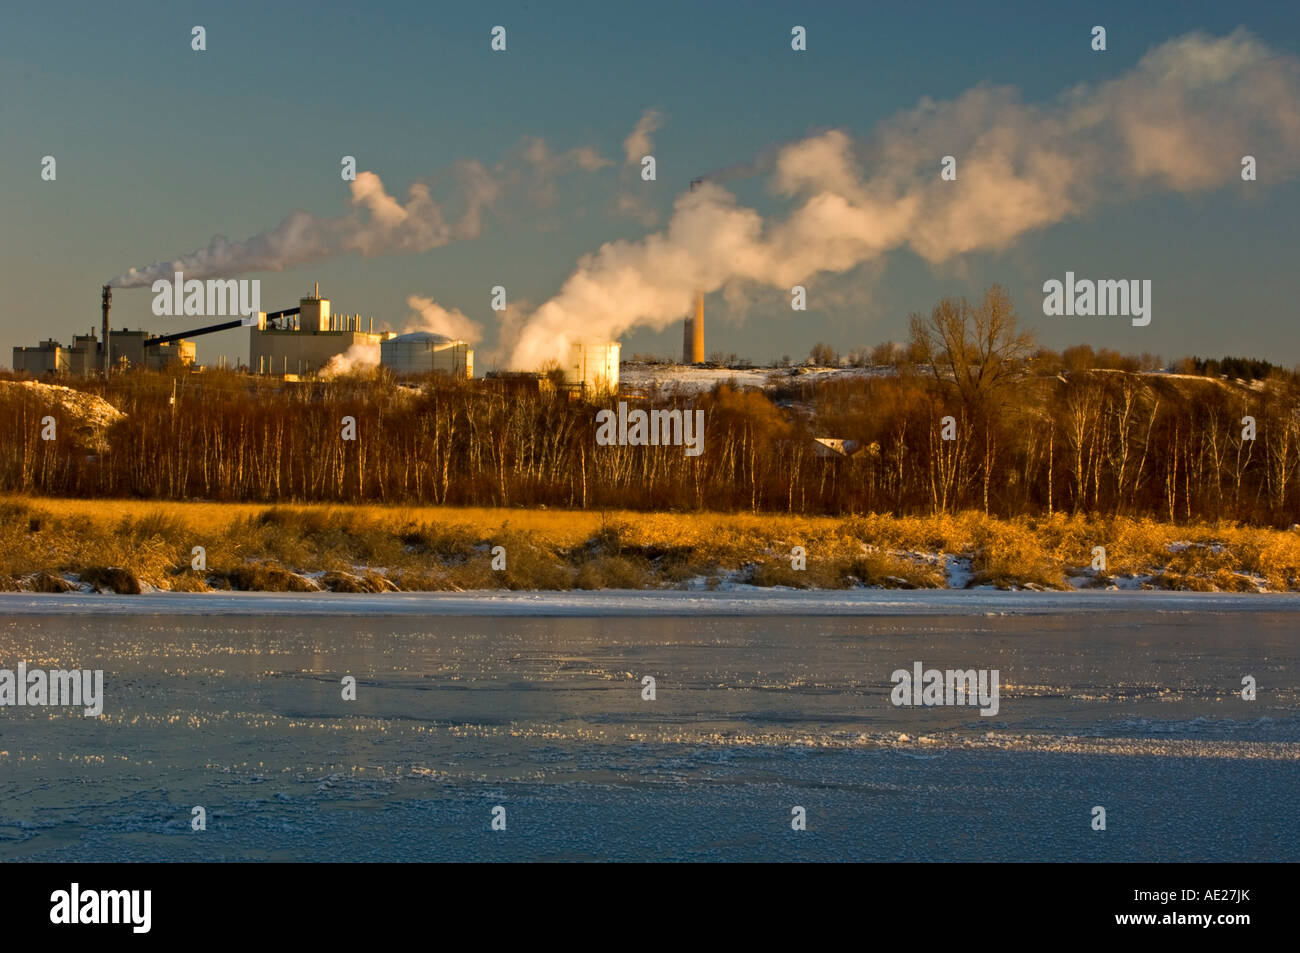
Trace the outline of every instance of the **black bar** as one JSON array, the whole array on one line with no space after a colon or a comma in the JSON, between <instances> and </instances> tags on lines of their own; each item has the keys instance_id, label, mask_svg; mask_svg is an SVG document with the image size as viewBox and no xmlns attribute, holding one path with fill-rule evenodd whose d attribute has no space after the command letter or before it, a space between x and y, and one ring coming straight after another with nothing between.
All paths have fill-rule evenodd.
<instances>
[{"instance_id":1,"label":"black bar","mask_svg":"<svg viewBox=\"0 0 1300 953\"><path fill-rule=\"evenodd\" d=\"M943 942L903 946L915 950L1002 946L1008 937L1026 940L1129 938L1131 946L1164 938L1164 946L1183 946L1191 938L1206 938L1215 948L1232 949L1293 926L1293 869L1286 865L1176 864L1035 864L735 865L723 872L710 865L674 865L671 875L637 864L638 870L612 873L623 886L611 889L611 871L604 865L552 866L541 878L531 865L459 865L453 872L379 862L352 866L341 852L341 864L67 864L0 865L7 939L39 937L169 943L200 934L210 942L246 937L253 928L265 939L292 939L299 943L373 937L378 923L417 922L434 901L446 911L511 912L506 919L542 925L582 897L590 908L581 915L586 930L602 919L636 919L659 884L667 881L712 896L731 910L725 929L729 935L807 930L813 915L876 939L915 939L928 933ZM72 924L57 905L74 894L81 898L98 891L138 890L136 919L143 922L144 890L150 891L148 932L136 932L130 923ZM745 902L764 890L808 902L787 916L746 910ZM439 843L434 830L412 830L410 836L427 840L429 862L438 861ZM968 930L966 943L956 943L957 931Z\"/></svg>"}]
</instances>

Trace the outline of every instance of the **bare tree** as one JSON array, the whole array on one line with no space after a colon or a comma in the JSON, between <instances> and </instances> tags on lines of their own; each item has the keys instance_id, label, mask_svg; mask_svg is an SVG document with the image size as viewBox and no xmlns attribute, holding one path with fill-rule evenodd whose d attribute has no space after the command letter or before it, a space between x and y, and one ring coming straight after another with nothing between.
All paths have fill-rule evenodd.
<instances>
[{"instance_id":1,"label":"bare tree","mask_svg":"<svg viewBox=\"0 0 1300 953\"><path fill-rule=\"evenodd\" d=\"M1036 348L1034 332L1018 330L1018 320L1011 299L1000 285L993 285L974 309L965 299L944 298L926 319L915 312L909 319L911 342L909 350L915 359L929 364L937 381L953 383L963 403L975 417L988 408L989 398L1004 385L1023 376L1025 364Z\"/></svg>"}]
</instances>

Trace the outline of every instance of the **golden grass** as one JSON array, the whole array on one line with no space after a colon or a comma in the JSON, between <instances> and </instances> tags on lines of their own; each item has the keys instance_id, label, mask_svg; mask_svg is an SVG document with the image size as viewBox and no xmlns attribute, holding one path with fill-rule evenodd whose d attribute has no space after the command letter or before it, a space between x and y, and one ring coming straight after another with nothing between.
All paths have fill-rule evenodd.
<instances>
[{"instance_id":1,"label":"golden grass","mask_svg":"<svg viewBox=\"0 0 1300 953\"><path fill-rule=\"evenodd\" d=\"M176 520L193 529L222 528L273 509L299 513L346 513L360 521L387 526L408 522L478 525L497 530L507 523L515 529L545 531L552 535L571 525L575 533L583 533L600 524L602 516L598 512L496 508L470 508L363 505L233 503L136 500L90 500L0 495L0 502L20 503L56 517L86 519L102 526L154 514ZM620 512L616 516L631 516L631 512Z\"/></svg>"},{"instance_id":2,"label":"golden grass","mask_svg":"<svg viewBox=\"0 0 1300 953\"><path fill-rule=\"evenodd\" d=\"M652 588L726 579L759 585L830 589L858 586L942 587L942 554L958 554L970 560L976 585L1061 587L1070 583L1108 585L1116 576L1142 576L1156 587L1253 591L1300 589L1300 533L1227 525L1168 525L1140 519L1063 517L998 520L976 513L897 518L875 514L846 519L772 514L585 512L537 509L235 504L117 500L76 500L0 496L0 588L37 588L54 584L37 573L63 574L115 588L115 568L125 568L146 584L165 589L227 588L374 591L394 585L403 589L542 588ZM194 545L206 549L207 571L197 573L189 566ZM492 547L505 546L508 566L503 573L491 569ZM1105 547L1106 572L1091 571L1094 547ZM793 547L806 550L806 569L791 568Z\"/></svg>"}]
</instances>

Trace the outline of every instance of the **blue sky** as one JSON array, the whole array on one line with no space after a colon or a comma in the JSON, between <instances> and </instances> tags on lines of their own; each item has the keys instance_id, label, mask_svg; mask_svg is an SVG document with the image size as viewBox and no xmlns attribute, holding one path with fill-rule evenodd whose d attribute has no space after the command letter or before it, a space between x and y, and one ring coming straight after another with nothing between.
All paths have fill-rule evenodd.
<instances>
[{"instance_id":1,"label":"blue sky","mask_svg":"<svg viewBox=\"0 0 1300 953\"><path fill-rule=\"evenodd\" d=\"M660 108L667 120L654 139L659 181L635 184L663 217L693 176L750 158L766 145L834 127L859 137L924 97L947 100L981 83L1016 86L1027 102L1049 101L1077 83L1100 83L1131 68L1150 47L1195 29L1219 35L1243 25L1279 53L1300 55L1300 6L1293 3L884 4L840 3L422 3L41 4L6 10L0 35L0 284L0 364L8 364L9 348L97 325L99 284L128 268L191 252L219 233L238 240L275 225L294 209L328 217L344 212L349 192L339 176L340 157L351 153L395 195L462 158L496 163L526 136L543 137L556 152L586 145L619 162L624 139L647 107ZM1137 352L1259 355L1286 364L1300 363L1296 318L1295 224L1300 212L1300 182L1270 183L1265 168L1256 186L1097 205L1083 217L1030 233L999 253L974 253L935 269L906 250L825 281L796 321L779 295L734 309L710 295L708 348L764 361L786 354L800 358L819 339L842 349L905 336L907 312L929 309L943 293L975 295L995 280L1008 286L1024 320L1051 347L1083 342ZM558 178L554 203L508 202L490 212L481 237L425 252L334 259L260 277L264 308L288 307L318 279L337 309L402 326L410 294L430 297L493 328L488 289L503 283L513 298L539 304L556 292L581 256L616 238L636 239L647 227L612 210L625 180L616 166ZM1099 276L1141 276L1154 282L1154 319L1148 328L1043 318L1041 284L1069 270ZM173 332L186 325L150 315L147 288L115 294L115 323ZM246 357L246 339L238 332L198 339L200 361ZM679 353L680 330L627 334L624 352ZM737 195L765 212L775 208L756 182L735 184ZM489 30L497 23L508 28L508 53L489 51ZM1108 52L1094 54L1087 45L1093 24L1107 26ZM808 53L790 52L793 24L808 27ZM40 180L40 159L50 153L58 160L57 182ZM206 27L208 51L190 51L190 27Z\"/></svg>"}]
</instances>

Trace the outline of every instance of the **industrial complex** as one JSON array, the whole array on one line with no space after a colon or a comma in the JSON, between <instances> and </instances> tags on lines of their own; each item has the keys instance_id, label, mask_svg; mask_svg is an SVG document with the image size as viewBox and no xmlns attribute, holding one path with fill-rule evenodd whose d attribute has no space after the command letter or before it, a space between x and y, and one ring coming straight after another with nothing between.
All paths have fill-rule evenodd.
<instances>
[{"instance_id":1,"label":"industrial complex","mask_svg":"<svg viewBox=\"0 0 1300 953\"><path fill-rule=\"evenodd\" d=\"M328 374L345 366L378 363L399 377L437 373L464 380L474 379L474 352L469 342L426 331L402 333L374 330L374 317L332 313L330 299L321 295L318 284L295 307L269 313L260 311L248 316L166 335L152 335L143 330L111 329L112 288L102 288L100 335L93 329L75 336L70 347L50 338L32 347L13 347L13 370L37 376L84 376L124 372L133 369L162 369L195 364L194 338L247 325L249 337L249 358L245 369L252 374L298 380ZM571 343L561 362L564 387L587 394L613 394L619 390L620 343L604 341ZM701 294L694 318L687 320L687 340L695 346L691 355L697 363L703 360L703 319Z\"/></svg>"}]
</instances>

